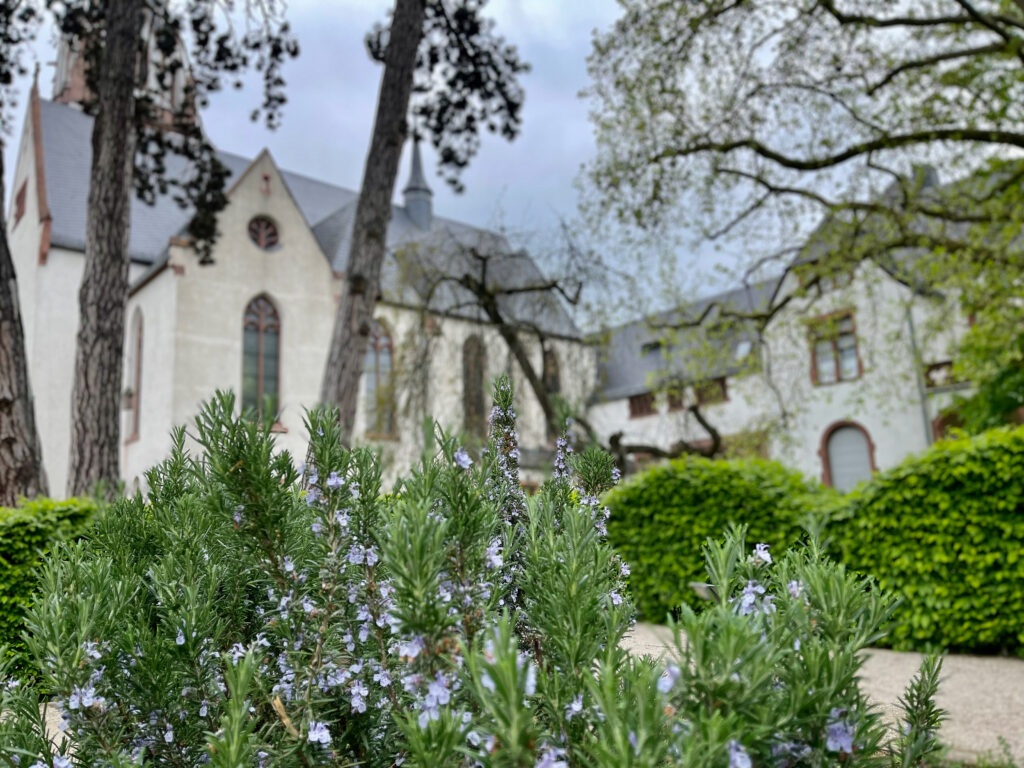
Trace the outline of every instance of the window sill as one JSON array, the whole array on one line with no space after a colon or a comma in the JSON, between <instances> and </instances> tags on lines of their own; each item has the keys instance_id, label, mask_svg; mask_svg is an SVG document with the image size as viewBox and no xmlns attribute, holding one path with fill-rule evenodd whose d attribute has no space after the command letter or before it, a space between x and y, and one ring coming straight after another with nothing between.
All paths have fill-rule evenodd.
<instances>
[{"instance_id":1,"label":"window sill","mask_svg":"<svg viewBox=\"0 0 1024 768\"><path fill-rule=\"evenodd\" d=\"M140 436L138 432L135 432L127 437L124 442L124 445L129 445L137 442L140 440Z\"/></svg>"},{"instance_id":2,"label":"window sill","mask_svg":"<svg viewBox=\"0 0 1024 768\"><path fill-rule=\"evenodd\" d=\"M271 433L283 434L287 434L289 430L277 420L270 428Z\"/></svg>"},{"instance_id":3,"label":"window sill","mask_svg":"<svg viewBox=\"0 0 1024 768\"><path fill-rule=\"evenodd\" d=\"M854 383L864 377L861 374L856 377L847 379L840 379L828 382L812 381L814 387L831 387L842 384Z\"/></svg>"},{"instance_id":4,"label":"window sill","mask_svg":"<svg viewBox=\"0 0 1024 768\"><path fill-rule=\"evenodd\" d=\"M398 442L399 438L397 434L380 433L376 432L368 431L365 434L365 439L376 442Z\"/></svg>"}]
</instances>

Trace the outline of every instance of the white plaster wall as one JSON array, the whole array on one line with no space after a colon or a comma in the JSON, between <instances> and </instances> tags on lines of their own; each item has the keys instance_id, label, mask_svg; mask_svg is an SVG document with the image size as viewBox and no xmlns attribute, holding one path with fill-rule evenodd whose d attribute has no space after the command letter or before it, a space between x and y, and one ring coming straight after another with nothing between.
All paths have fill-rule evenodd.
<instances>
[{"instance_id":1,"label":"white plaster wall","mask_svg":"<svg viewBox=\"0 0 1024 768\"><path fill-rule=\"evenodd\" d=\"M134 372L130 367L134 314L137 307L141 312L143 321L143 342L142 346L139 432L137 440L130 440L132 429L132 412L124 409L122 416L121 472L128 492L145 486L144 472L167 456L171 443L170 434L173 427L173 399L177 279L173 270L167 268L130 298L126 310L126 322L124 376L125 388L134 386Z\"/></svg>"},{"instance_id":2,"label":"white plaster wall","mask_svg":"<svg viewBox=\"0 0 1024 768\"><path fill-rule=\"evenodd\" d=\"M686 410L670 411L666 395L656 397L656 413L636 418L630 417L628 398L595 402L589 410L591 423L605 443L613 433L622 431L622 443L654 445L666 449L681 439L689 442L709 440L709 434ZM729 377L727 381L727 401L703 406L700 411L723 437L743 433L776 428L779 408L778 399L759 374L751 374L741 377ZM694 402L693 392L690 388L686 393L685 402Z\"/></svg>"},{"instance_id":3,"label":"white plaster wall","mask_svg":"<svg viewBox=\"0 0 1024 768\"><path fill-rule=\"evenodd\" d=\"M789 428L773 440L773 454L809 476L822 478L823 464L820 449L825 431L837 421L853 421L865 428L873 444L875 465L883 470L928 446L912 347L906 316L907 304L915 299L909 289L872 265L864 263L858 269L852 285L815 298L796 298L773 322L767 338L778 384L790 406ZM813 318L848 310L853 313L862 372L859 379L816 386L811 381L811 345L808 323Z\"/></svg>"},{"instance_id":4,"label":"white plaster wall","mask_svg":"<svg viewBox=\"0 0 1024 768\"><path fill-rule=\"evenodd\" d=\"M302 459L306 446L301 405L318 402L321 375L330 338L337 285L320 248L290 196L268 154L261 155L230 191L230 203L220 216L218 224L221 234L214 251L215 264L201 267L191 249L172 247L170 264L176 289L172 376L171 417L173 425L192 424L201 403L209 399L216 389L231 389L240 399L242 371L242 325L245 308L254 297L265 293L275 304L281 321L279 390L281 407L279 445ZM257 214L268 215L277 225L281 241L275 249L263 252L247 236L248 221ZM262 193L261 174L271 175L270 194Z\"/></svg>"},{"instance_id":5,"label":"white plaster wall","mask_svg":"<svg viewBox=\"0 0 1024 768\"><path fill-rule=\"evenodd\" d=\"M341 286L298 209L293 205L270 157L265 154L236 185L219 223L222 236L214 249L215 264L200 268L194 255L184 248L171 248L171 268L157 282L174 284L174 338L171 424L191 424L201 404L219 388L240 392L242 364L242 318L247 303L264 292L274 303L281 319L280 398L282 431L277 437L279 446L290 451L297 462L304 458L308 440L303 425L304 408L317 403ZM471 333L480 333L487 351L486 382L510 368L508 350L493 328L458 319L435 318L437 332L426 334L420 311L381 303L375 314L392 335L397 383L396 440L368 438L362 383L354 437L357 444L371 445L381 452L385 468L385 482L390 483L420 457L423 419L427 414L458 433L463 427L462 388L462 345ZM550 341L559 357L564 393L578 403L585 401L594 377L592 351L573 341ZM515 373L523 447L541 447L547 442L541 411L520 373ZM271 217L279 227L280 245L272 251L261 251L245 234L251 217L262 214ZM535 339L527 341L540 371L540 351ZM261 175L271 175L270 195L261 192Z\"/></svg>"},{"instance_id":6,"label":"white plaster wall","mask_svg":"<svg viewBox=\"0 0 1024 768\"><path fill-rule=\"evenodd\" d=\"M65 495L70 444L70 424L71 396L78 324L78 294L84 262L80 252L51 248L45 265L38 266L33 294L23 305L26 315L31 310L35 329L29 353L31 381L36 402L36 417L51 494L59 499Z\"/></svg>"},{"instance_id":7,"label":"white plaster wall","mask_svg":"<svg viewBox=\"0 0 1024 768\"><path fill-rule=\"evenodd\" d=\"M486 357L484 374L485 402L489 411L491 384L502 373L509 374L513 383L521 447L528 449L545 449L551 447L542 410L521 369L495 327L456 318L439 318L435 334L424 334L418 312L383 305L378 313L395 332L397 369L401 391L399 397L401 444L393 446L390 453L396 465L404 467L414 462L422 449L421 426L424 416L429 416L455 433L465 433L463 363L463 347L469 336L478 335L483 343ZM568 339L549 339L545 342L558 358L562 393L571 403L581 407L589 396L594 381L595 357L592 349L577 341ZM542 355L539 341L535 336L523 333L520 337L538 374L542 371ZM356 430L361 434L364 428L360 415ZM429 355L424 359L424 342Z\"/></svg>"}]
</instances>

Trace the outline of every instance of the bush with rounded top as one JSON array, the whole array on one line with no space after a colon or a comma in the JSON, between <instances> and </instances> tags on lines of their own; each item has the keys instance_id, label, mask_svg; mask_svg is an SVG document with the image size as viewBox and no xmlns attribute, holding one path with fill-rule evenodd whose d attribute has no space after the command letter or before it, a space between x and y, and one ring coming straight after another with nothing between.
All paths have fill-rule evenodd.
<instances>
[{"instance_id":1,"label":"bush with rounded top","mask_svg":"<svg viewBox=\"0 0 1024 768\"><path fill-rule=\"evenodd\" d=\"M837 554L849 567L876 577L884 590L901 598L887 642L896 648L921 650L932 644L963 652L1010 652L1024 656L1024 624L1021 620L1021 608L1024 604L1024 428L993 430L976 437L964 437L940 442L892 469L877 475L872 481L848 496L828 530Z\"/></svg>"},{"instance_id":2,"label":"bush with rounded top","mask_svg":"<svg viewBox=\"0 0 1024 768\"><path fill-rule=\"evenodd\" d=\"M723 461L694 457L686 457L655 467L622 484L609 494L606 501L611 511L608 537L631 568L629 584L636 605L643 618L660 623L683 603L694 605L699 598L689 583L702 580L703 566L701 551L707 539L718 537L733 523L746 525L750 539L780 550L799 540L806 518L834 500L833 493L776 462L757 459Z\"/></svg>"},{"instance_id":3,"label":"bush with rounded top","mask_svg":"<svg viewBox=\"0 0 1024 768\"><path fill-rule=\"evenodd\" d=\"M25 610L31 602L35 580L33 573L41 558L56 541L75 537L85 528L96 509L95 501L87 498L73 498L62 501L39 497L13 508L0 508L0 647L8 646L7 655L20 655L25 649L20 637L23 627Z\"/></svg>"}]
</instances>

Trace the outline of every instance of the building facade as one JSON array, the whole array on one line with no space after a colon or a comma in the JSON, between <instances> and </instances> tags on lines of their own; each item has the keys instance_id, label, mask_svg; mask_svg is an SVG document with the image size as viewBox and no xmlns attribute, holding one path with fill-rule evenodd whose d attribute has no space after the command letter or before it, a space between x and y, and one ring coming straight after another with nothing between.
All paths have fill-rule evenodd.
<instances>
[{"instance_id":1,"label":"building facade","mask_svg":"<svg viewBox=\"0 0 1024 768\"><path fill-rule=\"evenodd\" d=\"M943 432L940 413L962 385L950 380L952 354L967 325L950 298L931 294L897 271L864 262L805 291L807 266L795 263L784 275L585 338L552 292L515 292L502 297L504 315L514 323L536 373L586 416L602 441L670 449L682 439L700 448L710 437L691 405L721 434L727 454L751 453L778 459L842 490L926 447ZM300 458L305 455L304 409L316 404L347 260L357 192L280 169L266 149L255 158L219 153L232 175L211 265L202 265L184 235L190 213L164 197L152 206L132 201L130 293L126 316L121 465L128 489L142 485L145 470L166 456L173 428L192 423L201 403L219 389L235 391L240 406L272 407L279 444ZM418 459L426 416L461 431L470 444L484 441L491 379L505 371L516 386L524 458L535 480L547 469L552 441L541 408L506 343L457 280L486 264L488 279L514 289L546 282L528 253L513 250L503 236L435 215L417 146L402 205L393 206L379 303L361 385L355 439L380 450L391 478ZM65 488L69 453L71 394L85 234L92 119L77 106L75 89L59 80L56 101L45 100L33 89L20 142L7 225L19 286L32 385L46 468L55 495ZM767 313L773 317L762 329L736 322L717 335L692 327L691 318Z\"/></svg>"},{"instance_id":2,"label":"building facade","mask_svg":"<svg viewBox=\"0 0 1024 768\"><path fill-rule=\"evenodd\" d=\"M848 490L877 470L894 466L910 454L922 451L943 435L946 425L941 413L967 385L952 380L952 357L959 341L969 326L952 297L931 293L904 276L866 260L806 290L807 264L795 264L781 277L709 297L685 309L616 328L605 336L599 364L598 390L590 410L591 422L606 441L616 434L623 444L649 444L665 450L682 438L698 448L709 444L709 435L687 406L698 404L702 415L720 434L726 455L757 455L777 459L830 486ZM715 315L769 318L762 328L751 322L726 323L718 336L689 326L689 319L709 313L705 325L715 327Z\"/></svg>"},{"instance_id":3,"label":"building facade","mask_svg":"<svg viewBox=\"0 0 1024 768\"><path fill-rule=\"evenodd\" d=\"M222 213L211 265L201 265L184 234L190 213L163 197L154 206L132 201L130 296L126 311L121 466L129 490L144 482L144 471L167 455L173 428L193 422L201 403L219 389L235 391L240 406L274 407L278 444L300 458L305 455L304 409L318 403L324 367L345 271L357 195L354 191L279 169L267 150L252 160L221 152L219 158L231 171L228 206ZM540 271L526 253L513 250L502 236L434 215L417 146L403 204L393 208L375 325L365 363L356 424L356 440L380 449L390 477L418 459L427 415L481 443L490 403L489 384L498 373L510 373L517 392L523 454L538 476L551 442L542 411L506 345L457 283L457 277L479 268L482 258L504 289L540 283ZM78 320L78 288L83 270L92 119L73 103L43 100L34 88L17 158L7 231L18 277L30 372L46 469L54 494L65 488L69 453L71 392ZM549 292L502 296L503 313L520 328L518 335L538 372L547 366L574 373L559 382L568 400L583 403L592 388L594 355L564 308Z\"/></svg>"}]
</instances>

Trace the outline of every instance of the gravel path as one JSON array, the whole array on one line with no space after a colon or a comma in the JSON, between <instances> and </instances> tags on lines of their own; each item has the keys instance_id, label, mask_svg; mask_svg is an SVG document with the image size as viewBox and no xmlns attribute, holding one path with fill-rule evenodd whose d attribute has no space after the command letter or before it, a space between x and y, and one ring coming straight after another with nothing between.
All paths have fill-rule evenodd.
<instances>
[{"instance_id":1,"label":"gravel path","mask_svg":"<svg viewBox=\"0 0 1024 768\"><path fill-rule=\"evenodd\" d=\"M1000 757L1002 753L1000 738L1004 739L1018 763L1024 762L1024 660L996 657L950 655L944 659L938 704L948 712L948 719L942 727L941 738L950 748L950 758L972 760L987 753ZM921 654L872 649L863 670L863 684L870 699L887 711L896 712L898 699L921 663ZM638 624L624 644L634 652L659 658L668 655L673 645L671 631L662 625Z\"/></svg>"}]
</instances>

